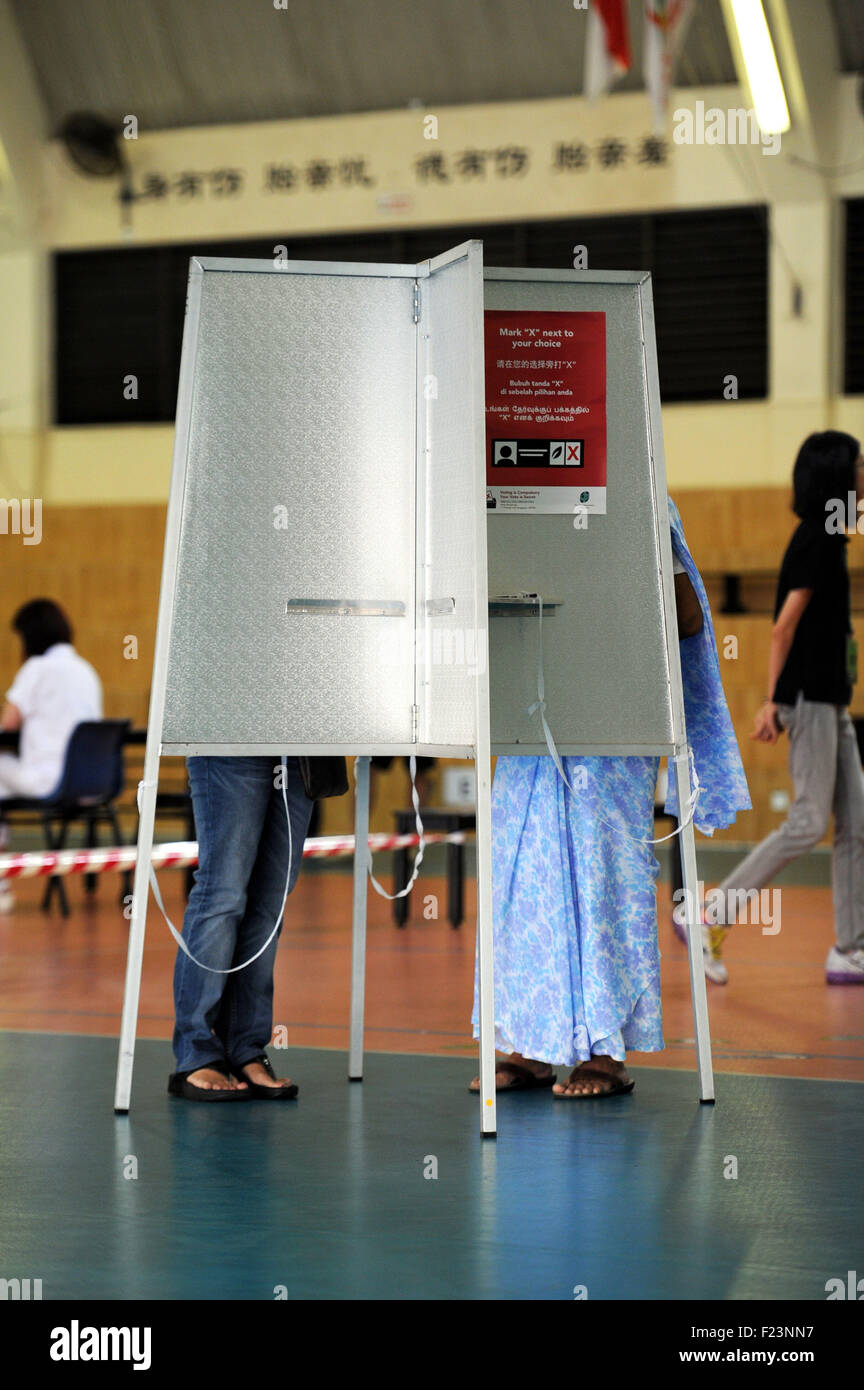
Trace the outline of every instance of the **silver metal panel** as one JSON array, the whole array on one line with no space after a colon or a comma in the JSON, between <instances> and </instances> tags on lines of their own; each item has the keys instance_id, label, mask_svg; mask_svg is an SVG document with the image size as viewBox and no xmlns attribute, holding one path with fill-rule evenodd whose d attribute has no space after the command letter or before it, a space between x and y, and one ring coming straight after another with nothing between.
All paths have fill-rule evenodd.
<instances>
[{"instance_id":1,"label":"silver metal panel","mask_svg":"<svg viewBox=\"0 0 864 1390\"><path fill-rule=\"evenodd\" d=\"M575 529L569 516L488 514L489 594L536 593L561 600L554 616L543 622L544 667L548 720L560 753L667 753L674 748L669 646L663 604L663 567L671 566L667 524L662 545L659 531L643 330L653 332L653 321L643 326L642 301L649 287L644 273L508 270L485 269L485 308L492 309L603 311L606 316L607 386L607 515L588 517L586 529ZM537 697L538 618L496 615L490 618L491 727L493 752L547 753L539 717L526 712ZM666 504L661 455L657 504ZM659 430L659 401L651 423Z\"/></svg>"},{"instance_id":2,"label":"silver metal panel","mask_svg":"<svg viewBox=\"0 0 864 1390\"><path fill-rule=\"evenodd\" d=\"M574 271L550 268L498 267L484 267L484 280L509 281L556 284L569 283L604 286L621 284L632 285L642 284L650 280L650 273L645 271L632 271L596 270ZM496 306L487 303L485 307L514 307L509 305Z\"/></svg>"},{"instance_id":3,"label":"silver metal panel","mask_svg":"<svg viewBox=\"0 0 864 1390\"><path fill-rule=\"evenodd\" d=\"M418 695L420 740L473 747L475 740L475 686L478 669L486 670L486 635L475 628L475 594L485 577L479 574L475 540L479 502L485 495L478 472L481 466L476 434L481 395L477 375L483 368L478 324L473 310L472 277L476 277L477 299L482 293L480 269L461 247L431 262L431 274L422 282L420 331L418 496L423 499L418 550L421 573L418 589Z\"/></svg>"},{"instance_id":4,"label":"silver metal panel","mask_svg":"<svg viewBox=\"0 0 864 1390\"><path fill-rule=\"evenodd\" d=\"M270 274L201 269L202 287L162 744L243 745L349 744L355 750L412 742L415 485L415 348L414 278L281 273L270 267ZM286 614L289 599L367 599L403 604L405 616Z\"/></svg>"},{"instance_id":5,"label":"silver metal panel","mask_svg":"<svg viewBox=\"0 0 864 1390\"><path fill-rule=\"evenodd\" d=\"M114 1103L116 1113L128 1113L130 1104L151 861L165 700L166 681L186 458L190 435L202 281L202 271L193 264L190 270L180 370L172 469L163 559L155 653L149 707L143 777L139 792L139 815L137 849Z\"/></svg>"},{"instance_id":6,"label":"silver metal panel","mask_svg":"<svg viewBox=\"0 0 864 1390\"><path fill-rule=\"evenodd\" d=\"M220 271L245 274L253 273L301 275L324 275L330 277L348 276L353 277L404 278L414 279L427 272L407 263L337 262L328 261L259 259L246 258L197 256L192 260L205 271Z\"/></svg>"},{"instance_id":7,"label":"silver metal panel","mask_svg":"<svg viewBox=\"0 0 864 1390\"><path fill-rule=\"evenodd\" d=\"M159 751L162 756L178 756L187 757L200 755L225 756L280 755L286 751L285 740L272 743L251 743L247 742L229 743L207 743L197 740L188 742L159 744ZM407 756L419 753L430 756L453 758L468 758L471 754L464 745L424 744L414 742L396 743L382 743L375 741L373 753L382 755ZM311 743L292 743L288 750L293 754L308 756L333 756L337 755L354 756L357 752L357 740L342 743L315 744Z\"/></svg>"}]
</instances>

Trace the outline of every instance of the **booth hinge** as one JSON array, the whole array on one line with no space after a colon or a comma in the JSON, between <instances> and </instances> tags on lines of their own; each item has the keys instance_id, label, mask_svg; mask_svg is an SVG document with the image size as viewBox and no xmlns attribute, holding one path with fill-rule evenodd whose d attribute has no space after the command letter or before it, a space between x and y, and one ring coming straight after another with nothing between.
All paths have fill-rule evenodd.
<instances>
[{"instance_id":1,"label":"booth hinge","mask_svg":"<svg viewBox=\"0 0 864 1390\"><path fill-rule=\"evenodd\" d=\"M419 707L416 703L411 706L412 722L412 741L417 741L418 736L419 714Z\"/></svg>"},{"instance_id":2,"label":"booth hinge","mask_svg":"<svg viewBox=\"0 0 864 1390\"><path fill-rule=\"evenodd\" d=\"M419 281L415 280L414 284L413 301L413 323L418 323L420 319L420 288Z\"/></svg>"}]
</instances>

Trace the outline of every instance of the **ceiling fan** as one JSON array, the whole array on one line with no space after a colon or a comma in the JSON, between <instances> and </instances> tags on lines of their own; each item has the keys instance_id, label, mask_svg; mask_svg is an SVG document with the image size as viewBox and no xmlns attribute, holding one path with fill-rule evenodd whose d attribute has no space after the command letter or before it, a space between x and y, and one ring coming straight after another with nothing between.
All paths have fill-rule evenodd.
<instances>
[{"instance_id":1,"label":"ceiling fan","mask_svg":"<svg viewBox=\"0 0 864 1390\"><path fill-rule=\"evenodd\" d=\"M64 119L59 133L71 161L80 172L90 177L105 178L119 177L118 196L124 228L130 229L132 206L136 196L133 189L131 169L125 155L118 126L97 113L83 111L70 114Z\"/></svg>"}]
</instances>

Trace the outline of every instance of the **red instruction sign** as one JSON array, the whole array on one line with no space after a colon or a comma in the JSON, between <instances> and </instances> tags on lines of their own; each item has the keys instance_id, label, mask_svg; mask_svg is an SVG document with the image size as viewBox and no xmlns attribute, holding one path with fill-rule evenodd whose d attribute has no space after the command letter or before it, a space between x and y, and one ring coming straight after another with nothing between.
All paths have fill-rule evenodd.
<instances>
[{"instance_id":1,"label":"red instruction sign","mask_svg":"<svg viewBox=\"0 0 864 1390\"><path fill-rule=\"evenodd\" d=\"M487 509L504 513L572 513L579 509L596 514L606 512L606 362L605 313L599 312L489 310L485 314L486 437L487 443Z\"/></svg>"}]
</instances>

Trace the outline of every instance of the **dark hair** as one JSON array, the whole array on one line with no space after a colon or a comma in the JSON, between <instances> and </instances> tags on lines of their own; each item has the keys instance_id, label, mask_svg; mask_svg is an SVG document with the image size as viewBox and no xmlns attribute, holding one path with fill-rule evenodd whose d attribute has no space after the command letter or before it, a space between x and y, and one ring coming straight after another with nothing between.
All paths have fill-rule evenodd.
<instances>
[{"instance_id":1,"label":"dark hair","mask_svg":"<svg viewBox=\"0 0 864 1390\"><path fill-rule=\"evenodd\" d=\"M847 494L856 489L855 466L861 452L860 442L849 434L834 430L809 435L799 450L793 470L793 510L801 519L825 521L827 504L834 499L841 499L845 507Z\"/></svg>"},{"instance_id":2,"label":"dark hair","mask_svg":"<svg viewBox=\"0 0 864 1390\"><path fill-rule=\"evenodd\" d=\"M26 658L41 655L57 643L72 643L73 634L69 621L59 606L50 599L35 599L22 606L16 613L12 621L12 629L21 636Z\"/></svg>"}]
</instances>

